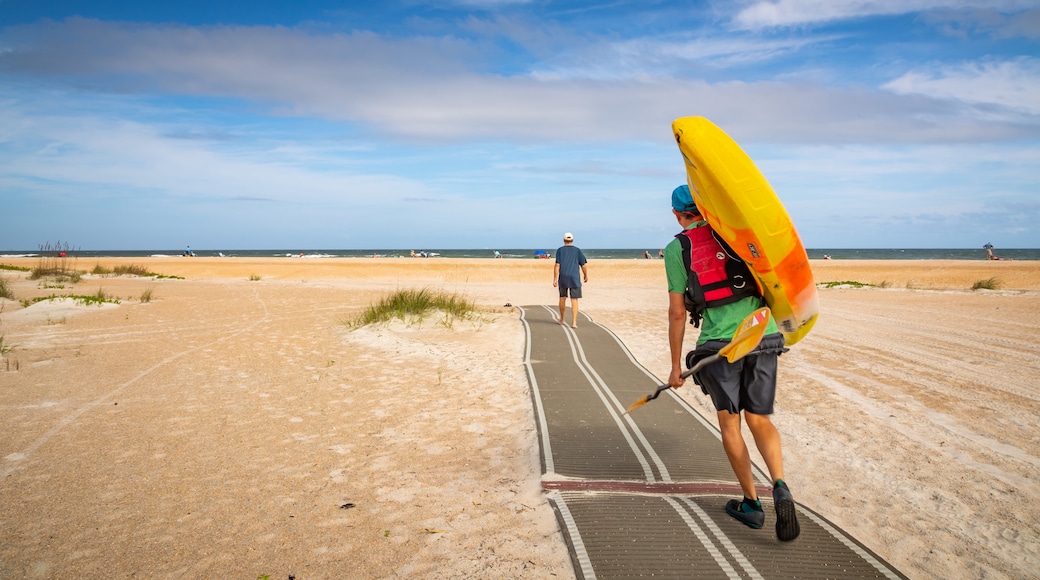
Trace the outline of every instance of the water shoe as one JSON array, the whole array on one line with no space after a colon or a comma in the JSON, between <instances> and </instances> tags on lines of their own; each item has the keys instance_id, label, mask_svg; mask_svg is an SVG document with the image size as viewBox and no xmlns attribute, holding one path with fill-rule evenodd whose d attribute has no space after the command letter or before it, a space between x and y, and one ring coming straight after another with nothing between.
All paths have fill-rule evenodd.
<instances>
[{"instance_id":1,"label":"water shoe","mask_svg":"<svg viewBox=\"0 0 1040 580\"><path fill-rule=\"evenodd\" d=\"M785 542L794 540L800 535L800 528L796 514L795 503L786 483L778 479L773 488L772 492L777 519L776 526L776 535L779 540Z\"/></svg>"},{"instance_id":2,"label":"water shoe","mask_svg":"<svg viewBox=\"0 0 1040 580\"><path fill-rule=\"evenodd\" d=\"M734 500L727 501L726 507L726 511L729 515L748 526L757 529L763 528L765 515L760 506L757 510L749 500Z\"/></svg>"}]
</instances>

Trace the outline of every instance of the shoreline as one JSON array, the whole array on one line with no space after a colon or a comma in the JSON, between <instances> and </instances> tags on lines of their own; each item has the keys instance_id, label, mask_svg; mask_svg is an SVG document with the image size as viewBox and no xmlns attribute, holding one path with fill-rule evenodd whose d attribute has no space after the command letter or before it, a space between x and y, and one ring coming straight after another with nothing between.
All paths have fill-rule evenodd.
<instances>
[{"instance_id":1,"label":"shoreline","mask_svg":"<svg viewBox=\"0 0 1040 580\"><path fill-rule=\"evenodd\" d=\"M555 246L544 248L502 248L434 249L411 250L405 249L309 249L283 250L271 249L249 250L193 250L194 257L221 258L244 258L305 259L326 258L347 259L366 258L475 259L488 259L498 257L511 261L551 258ZM986 254L979 249L959 248L883 249L847 249L807 248L809 260L931 260L986 261ZM106 258L185 258L184 250L94 250L72 249L68 254L81 259ZM658 249L628 248L582 248L588 258L598 260L645 260L644 252L649 253L651 259L660 259ZM1011 248L999 250L997 261L1040 261L1040 248ZM19 257L35 257L57 253L58 249L43 249L47 251L16 250L0 251L0 260Z\"/></svg>"},{"instance_id":2,"label":"shoreline","mask_svg":"<svg viewBox=\"0 0 1040 580\"><path fill-rule=\"evenodd\" d=\"M256 276L269 279L325 279L343 277L377 280L388 275L403 280L409 276L418 275L420 280L433 281L454 280L453 272L466 272L466 280L494 281L499 279L519 281L546 271L550 281L554 260L505 260L489 258L444 258L422 259L378 258L317 258L299 259L248 257L172 257L135 257L67 258L70 269L88 273L97 265L110 269L129 265L140 266L155 274L169 276L234 278ZM818 286L848 281L884 288L955 290L970 290L976 282L997 278L997 290L1040 291L1040 261L1022 260L977 261L959 260L831 260L809 260ZM637 274L644 276L646 284L664 284L663 260L607 259L589 261L626 272L625 281L632 281ZM40 263L40 257L0 259L0 264L32 269Z\"/></svg>"}]
</instances>

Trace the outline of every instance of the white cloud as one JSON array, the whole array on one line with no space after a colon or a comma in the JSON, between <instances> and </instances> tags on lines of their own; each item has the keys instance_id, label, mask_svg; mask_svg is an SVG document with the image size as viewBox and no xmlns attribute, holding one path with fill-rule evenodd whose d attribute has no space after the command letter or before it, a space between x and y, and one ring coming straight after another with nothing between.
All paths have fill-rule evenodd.
<instances>
[{"instance_id":1,"label":"white cloud","mask_svg":"<svg viewBox=\"0 0 1040 580\"><path fill-rule=\"evenodd\" d=\"M992 105L1032 115L1040 115L1040 59L1023 57L1007 61L993 61L965 63L956 65L939 65L909 72L883 86L898 94L917 94L939 99L952 99L975 104Z\"/></svg>"},{"instance_id":2,"label":"white cloud","mask_svg":"<svg viewBox=\"0 0 1040 580\"><path fill-rule=\"evenodd\" d=\"M0 29L0 188L16 226L0 229L0 247L20 247L60 222L63 236L77 226L77 243L99 247L95 234L138 247L160 234L178 248L193 226L192 246L204 247L205 234L242 247L295 246L325 247L420 246L534 245L572 227L574 216L598 225L589 247L640 246L669 235L668 213L658 204L682 177L682 166L669 130L673 118L698 114L712 119L748 149L794 211L807 242L822 245L878 245L900 220L939 215L932 225L903 229L899 235L931 240L928 245L958 245L959 228L985 204L994 228L1008 226L1015 214L1034 217L1039 107L1029 97L1040 93L1038 58L995 57L973 64L916 66L911 60L863 64L806 48L819 37L677 32L644 39L610 39L574 34L542 53L556 55L535 63L530 53L508 55L506 65L493 60L491 35L394 37L364 32L344 34L278 27L128 25L71 19L63 23ZM899 69L884 88L779 80L806 77L800 58L808 53L813 66L854 76L858 66ZM539 31L520 19L493 22L510 30L509 43L533 42ZM776 70L757 69L762 81L743 81L737 70L765 59L777 63ZM1017 238L1019 246L1037 246L1035 228ZM119 215L128 206L141 214Z\"/></svg>"},{"instance_id":3,"label":"white cloud","mask_svg":"<svg viewBox=\"0 0 1040 580\"><path fill-rule=\"evenodd\" d=\"M871 16L906 14L938 9L965 9L982 8L1014 12L1039 6L1038 0L778 0L757 2L739 11L734 21L741 26L752 29L800 25Z\"/></svg>"},{"instance_id":4,"label":"white cloud","mask_svg":"<svg viewBox=\"0 0 1040 580\"><path fill-rule=\"evenodd\" d=\"M703 73L709 69L720 70L735 66L747 66L770 61L780 56L800 51L811 45L835 41L834 36L807 38L796 37L769 39L698 35L690 40L677 40L637 39L593 44L569 51L548 60L531 73L532 78L545 81L562 80L619 80L670 77L687 78L699 71Z\"/></svg>"},{"instance_id":5,"label":"white cloud","mask_svg":"<svg viewBox=\"0 0 1040 580\"><path fill-rule=\"evenodd\" d=\"M1001 123L936 99L934 92L903 90L900 95L867 89L843 90L807 83L759 82L713 83L664 75L617 79L544 78L477 73L480 48L455 39L423 38L392 40L369 33L317 36L297 29L225 27L221 28L149 27L134 28L73 19L69 23L23 29L18 35L23 50L0 58L9 72L42 78L83 79L93 88L114 92L166 93L239 99L278 113L353 123L367 132L420 142L442 143L473 139L510 142L595 143L607 140L668 141L670 121L679 116L702 115L730 125L747 138L800 142L921 142L1014 139L1038 133L1036 125L1005 118ZM723 52L715 43L695 44L688 51L709 55ZM688 49L664 45L660 58Z\"/></svg>"},{"instance_id":6,"label":"white cloud","mask_svg":"<svg viewBox=\"0 0 1040 580\"><path fill-rule=\"evenodd\" d=\"M2 174L7 176L32 175L34 179L55 183L73 183L114 190L150 191L158 197L177 199L203 198L268 200L277 202L312 203L334 200L364 206L379 193L391 189L406 189L420 195L425 191L424 184L394 176L353 170L342 160L350 155L326 143L322 149L281 141L264 144L262 138L242 143L171 137L161 122L145 123L124 119L103 110L111 101L95 101L96 111L88 111L90 105L81 97L70 114L58 112L71 109L65 96L51 96L48 102L0 105L0 120L8 129L3 147L6 169Z\"/></svg>"}]
</instances>

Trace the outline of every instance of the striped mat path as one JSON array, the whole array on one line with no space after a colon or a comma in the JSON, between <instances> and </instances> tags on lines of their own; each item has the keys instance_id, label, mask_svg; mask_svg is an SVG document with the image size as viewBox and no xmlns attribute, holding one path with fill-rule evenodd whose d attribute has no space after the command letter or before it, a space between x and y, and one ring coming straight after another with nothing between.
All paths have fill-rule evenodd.
<instances>
[{"instance_id":1,"label":"striped mat path","mask_svg":"<svg viewBox=\"0 0 1040 580\"><path fill-rule=\"evenodd\" d=\"M773 529L775 523L768 476L756 466L759 493L767 515L765 528L755 531L726 515L725 501L742 496L723 450L719 431L670 390L630 415L622 415L629 403L654 390L661 381L640 365L616 335L580 311L578 329L558 324L555 307L536 305L518 307L527 336L524 362L530 382L542 458L542 480L570 550L577 579L649 578L900 578L904 576L856 540L801 503L797 505L802 534L794 542L778 542ZM798 501L797 481L791 490Z\"/></svg>"}]
</instances>

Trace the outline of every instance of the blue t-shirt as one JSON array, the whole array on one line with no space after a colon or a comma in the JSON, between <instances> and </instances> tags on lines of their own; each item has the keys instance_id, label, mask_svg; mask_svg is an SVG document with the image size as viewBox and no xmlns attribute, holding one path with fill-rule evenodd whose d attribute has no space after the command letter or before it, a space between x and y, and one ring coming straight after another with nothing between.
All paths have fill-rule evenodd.
<instances>
[{"instance_id":1,"label":"blue t-shirt","mask_svg":"<svg viewBox=\"0 0 1040 580\"><path fill-rule=\"evenodd\" d=\"M558 282L560 287L569 288L577 288L581 286L580 267L586 264L587 260L580 248L572 245L565 245L558 248L556 252L556 263L560 265L559 281Z\"/></svg>"}]
</instances>

